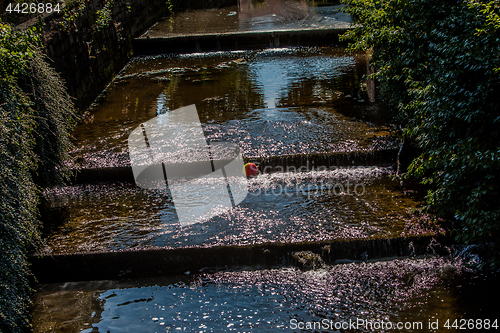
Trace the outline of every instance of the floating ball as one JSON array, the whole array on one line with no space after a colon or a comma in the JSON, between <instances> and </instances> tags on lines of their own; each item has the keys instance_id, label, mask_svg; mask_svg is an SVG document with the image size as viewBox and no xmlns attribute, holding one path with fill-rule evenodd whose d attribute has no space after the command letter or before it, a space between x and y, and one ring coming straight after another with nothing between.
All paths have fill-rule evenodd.
<instances>
[{"instance_id":1,"label":"floating ball","mask_svg":"<svg viewBox=\"0 0 500 333\"><path fill-rule=\"evenodd\" d=\"M244 167L244 173L247 177L252 176L254 176L258 174L258 170L257 166L253 163L246 163Z\"/></svg>"}]
</instances>

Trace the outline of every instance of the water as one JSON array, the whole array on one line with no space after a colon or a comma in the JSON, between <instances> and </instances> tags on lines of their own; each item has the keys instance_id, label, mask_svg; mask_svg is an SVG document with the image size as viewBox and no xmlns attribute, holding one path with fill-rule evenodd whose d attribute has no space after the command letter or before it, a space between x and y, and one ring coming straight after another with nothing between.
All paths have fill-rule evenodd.
<instances>
[{"instance_id":1,"label":"water","mask_svg":"<svg viewBox=\"0 0 500 333\"><path fill-rule=\"evenodd\" d=\"M45 253L95 252L135 248L234 245L246 245L270 242L279 243L291 243L309 241L364 239L432 234L443 231L433 225L428 216L414 217L410 212L420 205L421 201L410 193L403 191L397 182L391 180L392 169L379 167L365 168L342 168L333 170L298 173L278 173L261 175L249 181L249 194L243 202L229 211L204 222L183 227L179 223L173 203L167 192L159 190L145 190L125 183L70 186L47 191L46 196L53 206L65 213L61 224L53 227L46 240ZM207 204L211 197L202 198L204 193L200 193L200 200Z\"/></svg>"},{"instance_id":2,"label":"water","mask_svg":"<svg viewBox=\"0 0 500 333\"><path fill-rule=\"evenodd\" d=\"M131 131L140 124L158 115L192 104L196 105L205 135L209 142L226 141L239 145L244 157L251 157L367 150L398 146L392 128L386 122L387 116L376 104L370 103L361 78L366 72L366 59L364 55L347 53L341 49L301 49L275 49L252 52L220 52L204 54L175 55L134 59L118 76L92 108L88 116L74 131L74 156L78 157L77 166L87 168L112 167L130 165L128 154L127 139Z\"/></svg>"},{"instance_id":3,"label":"water","mask_svg":"<svg viewBox=\"0 0 500 333\"><path fill-rule=\"evenodd\" d=\"M319 2L314 2L287 0L269 0L265 1L245 0L240 0L238 6L224 8L178 12L154 25L141 37L164 37L184 35L220 33L251 31L275 31L280 30L346 28L351 25L352 19L348 14L341 12L342 6Z\"/></svg>"},{"instance_id":4,"label":"water","mask_svg":"<svg viewBox=\"0 0 500 333\"><path fill-rule=\"evenodd\" d=\"M470 273L459 261L440 258L420 258L321 266L315 270L303 271L293 267L266 269L247 267L241 270L130 281L91 281L38 286L32 313L35 332L106 332L235 331L274 332L278 330L301 331L292 326L299 321L336 324L361 320L367 322L421 322L426 329L429 321L466 318L495 320L492 303L499 298L498 285ZM197 106L204 133L209 142L227 141L239 145L245 157L259 157L319 153L365 151L398 147L384 111L370 101L362 76L366 73L367 61L364 55L327 47L225 52L136 58L118 75L74 132L76 167L89 168L128 166L127 137L134 128L153 117L190 104ZM444 233L430 216L411 214L423 201L392 179L392 168L378 166L264 174L249 180L249 195L240 205L225 213L198 224L181 228L168 191L141 189L129 183L95 183L48 189L44 194L54 211L60 212L58 222L46 227L46 243L41 254L82 253L162 247L171 248L272 243L292 243L381 238ZM168 24L182 25L182 20L207 17L214 13L229 20L238 19L236 31L304 27L313 27L318 17L328 18L328 8L304 7L305 2L268 1L259 7L252 1L246 17L243 0L238 11L203 12L174 16ZM189 32L189 28L171 31L172 35ZM356 331L381 331L359 326ZM218 31L216 27L202 27L202 31ZM224 29L234 27L222 19ZM345 331L334 327L330 331Z\"/></svg>"},{"instance_id":5,"label":"water","mask_svg":"<svg viewBox=\"0 0 500 333\"><path fill-rule=\"evenodd\" d=\"M396 330L407 332L453 332L444 328L446 319L499 319L494 305L500 295L500 290L494 276L486 277L469 273L460 261L437 258L421 259L395 259L386 261L354 263L323 267L315 270L303 271L290 267L261 270L253 268L215 273L132 281L100 281L42 286L34 301L34 332L175 332L179 331L196 332L242 332L311 331L297 329L298 322L320 322L329 324L327 332L381 332L381 329L371 329L364 324L352 329L343 330L335 329L335 325L358 321L376 323L401 322L416 325L421 322L423 329ZM439 320L439 330L429 329L428 324Z\"/></svg>"}]
</instances>

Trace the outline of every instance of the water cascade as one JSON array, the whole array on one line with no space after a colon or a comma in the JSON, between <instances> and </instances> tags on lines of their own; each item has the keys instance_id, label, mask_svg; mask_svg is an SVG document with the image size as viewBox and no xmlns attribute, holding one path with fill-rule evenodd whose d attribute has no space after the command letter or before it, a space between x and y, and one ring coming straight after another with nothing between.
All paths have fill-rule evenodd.
<instances>
[{"instance_id":1,"label":"water cascade","mask_svg":"<svg viewBox=\"0 0 500 333\"><path fill-rule=\"evenodd\" d=\"M181 12L158 24L133 42L137 56L123 69L96 100L74 132L74 176L67 186L47 189L43 194L46 206L45 247L30 259L39 284L33 306L34 332L143 332L183 330L211 331L300 331L308 321L316 330L345 331L344 324L355 321L359 331L381 331L372 326L398 322L422 323L424 331L433 319L442 321L461 316L486 318L494 314L475 306L478 295L461 293L461 287L473 273L474 255L455 260L452 241L433 216L413 213L422 205L422 196L396 179L397 162L405 163L419 152L407 146L401 151L401 143L386 111L374 101L373 83L366 83L367 56L348 52L337 45L339 33L350 27L350 20L333 3L320 6L316 2L284 0L240 1L240 7ZM178 203L169 189L142 188L136 185L128 142L129 135L150 120L194 104L197 110L201 134L212 148L223 143L239 147L244 163L256 163L259 174L246 180L246 198L231 209L200 222L181 226L176 208ZM193 215L198 206L211 204L210 189L192 199ZM491 298L498 294L498 286L491 289Z\"/></svg>"}]
</instances>

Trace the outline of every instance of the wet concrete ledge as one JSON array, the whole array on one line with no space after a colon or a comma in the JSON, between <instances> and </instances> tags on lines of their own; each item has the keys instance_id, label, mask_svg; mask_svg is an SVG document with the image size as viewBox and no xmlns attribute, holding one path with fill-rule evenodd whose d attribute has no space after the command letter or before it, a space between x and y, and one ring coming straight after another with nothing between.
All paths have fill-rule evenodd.
<instances>
[{"instance_id":1,"label":"wet concrete ledge","mask_svg":"<svg viewBox=\"0 0 500 333\"><path fill-rule=\"evenodd\" d=\"M271 243L242 246L196 247L173 249L160 248L141 250L130 250L101 253L64 254L49 256L34 256L30 257L32 271L38 283L50 283L97 280L114 280L183 274L187 272L195 273L202 272L210 272L246 266L256 266L264 268L283 266L297 265L292 256L296 251L311 251L320 256L326 264L344 263L348 261L364 261L373 259L430 254L447 254L445 245L451 244L451 239L443 236L420 236L418 237L317 242L299 243Z\"/></svg>"},{"instance_id":2,"label":"wet concrete ledge","mask_svg":"<svg viewBox=\"0 0 500 333\"><path fill-rule=\"evenodd\" d=\"M320 170L324 168L355 166L369 166L393 164L396 163L399 149L385 149L383 150L377 150L329 153L321 154L293 155L289 155L266 157L244 157L244 163L251 162L257 164L261 173L284 172L290 171L305 172L313 170ZM71 180L72 184L94 183L101 182L135 182L131 166L125 166L121 167L90 168L74 169L74 175ZM419 154L419 150L415 148L410 148L405 151L405 159L410 160Z\"/></svg>"},{"instance_id":3,"label":"wet concrete ledge","mask_svg":"<svg viewBox=\"0 0 500 333\"><path fill-rule=\"evenodd\" d=\"M321 29L282 30L276 31L258 31L200 34L149 38L145 37L137 38L133 40L134 55L149 55L171 53L186 53L216 51L270 48L287 47L312 46L327 46L344 45L339 40L339 35L343 34L349 29L345 28L333 29L326 29Z\"/></svg>"}]
</instances>

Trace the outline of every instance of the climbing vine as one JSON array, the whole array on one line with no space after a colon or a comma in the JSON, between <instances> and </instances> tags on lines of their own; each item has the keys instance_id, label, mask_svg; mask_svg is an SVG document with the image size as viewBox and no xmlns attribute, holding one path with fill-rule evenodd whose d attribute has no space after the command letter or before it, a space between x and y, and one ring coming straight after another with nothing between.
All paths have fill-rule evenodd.
<instances>
[{"instance_id":1,"label":"climbing vine","mask_svg":"<svg viewBox=\"0 0 500 333\"><path fill-rule=\"evenodd\" d=\"M97 31L99 31L105 28L109 27L112 22L112 14L113 2L112 0L108 0L105 5L102 9L96 12L97 16L96 27Z\"/></svg>"},{"instance_id":2,"label":"climbing vine","mask_svg":"<svg viewBox=\"0 0 500 333\"><path fill-rule=\"evenodd\" d=\"M427 196L427 208L445 217L454 223L453 233L457 240L467 242L483 242L495 244L498 255L500 230L500 173L500 107L497 96L500 89L500 54L498 50L500 43L500 1L464 0L347 0L349 11L358 25L342 37L352 41L351 48L373 51L372 63L377 72L372 76L378 80L383 101L393 109L397 118L404 125L406 138L415 142L423 149L423 153L413 162L408 170L407 177L415 177L432 187Z\"/></svg>"},{"instance_id":3,"label":"climbing vine","mask_svg":"<svg viewBox=\"0 0 500 333\"><path fill-rule=\"evenodd\" d=\"M86 0L68 0L63 8L63 14L62 19L58 22L63 30L68 30L84 12L86 8Z\"/></svg>"},{"instance_id":4,"label":"climbing vine","mask_svg":"<svg viewBox=\"0 0 500 333\"><path fill-rule=\"evenodd\" d=\"M25 332L29 327L29 308L31 290L29 284L30 273L27 261L27 253L37 248L40 244L39 225L37 213L38 196L41 186L63 182L69 174L65 162L69 145L69 134L76 121L76 117L70 97L66 94L63 84L57 75L46 63L40 50L40 38L34 28L24 31L14 30L8 25L0 24L0 161L2 168L0 175L0 244L0 256L0 332Z\"/></svg>"}]
</instances>

